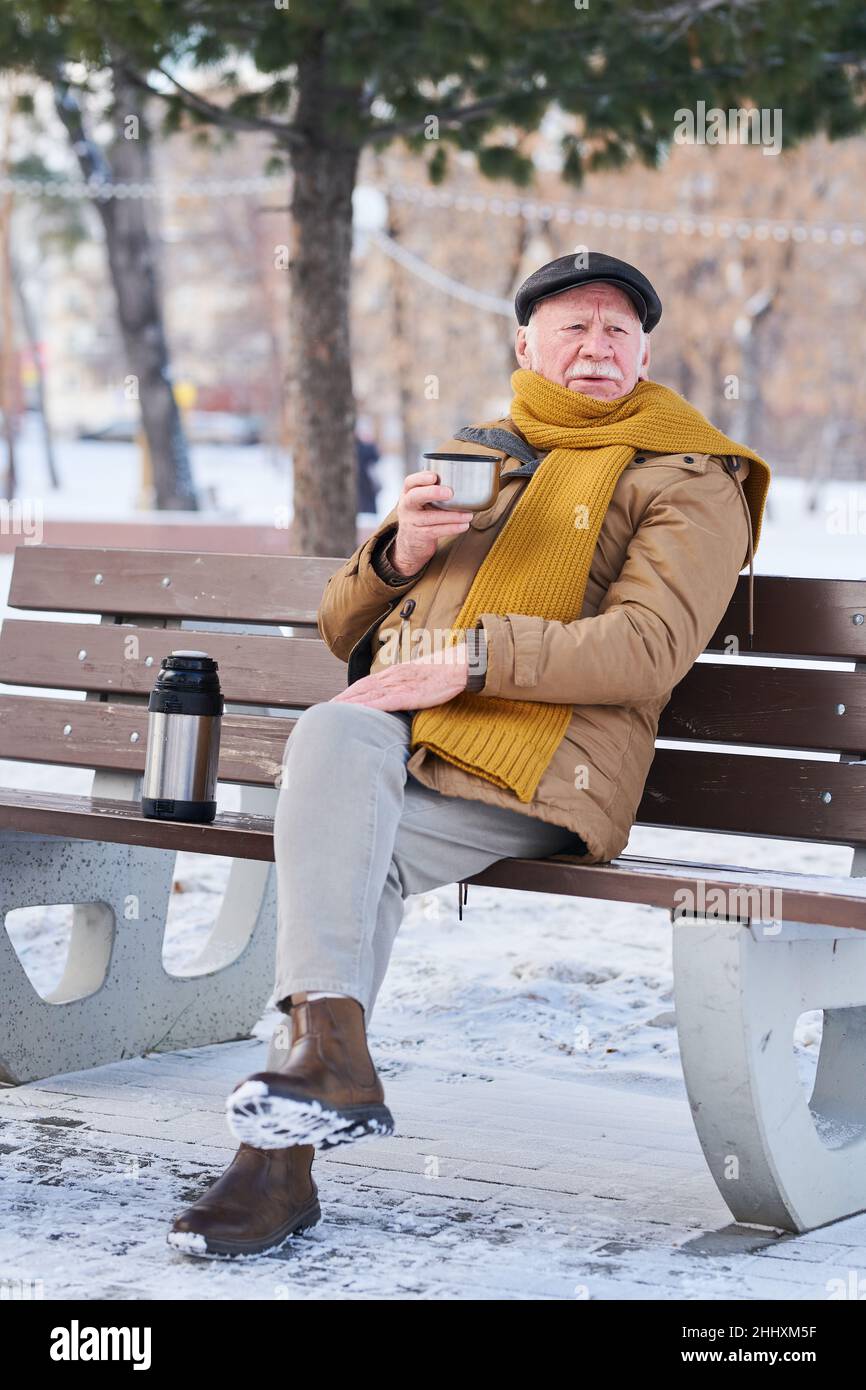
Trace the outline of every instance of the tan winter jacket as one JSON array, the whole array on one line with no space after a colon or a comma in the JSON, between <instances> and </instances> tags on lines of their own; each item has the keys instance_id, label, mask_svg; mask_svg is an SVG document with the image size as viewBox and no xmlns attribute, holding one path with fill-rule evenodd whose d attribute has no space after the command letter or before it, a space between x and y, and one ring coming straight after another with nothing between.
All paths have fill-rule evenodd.
<instances>
[{"instance_id":1,"label":"tan winter jacket","mask_svg":"<svg viewBox=\"0 0 866 1390\"><path fill-rule=\"evenodd\" d=\"M529 803L419 747L410 756L406 770L420 782L443 793L505 806L573 829L590 848L585 863L609 861L625 849L653 758L659 714L715 631L731 599L740 570L751 563L752 533L749 507L740 484L749 473L749 461L702 454L654 454L642 450L620 475L601 527L579 619L567 624L524 614L486 614L481 617L487 638L487 678L479 699L487 695L574 704L567 730ZM383 666L381 643L392 633L387 650L418 655L423 648L411 647L412 632L451 628L475 574L541 458L508 417L460 433L465 436L490 428L511 430L536 462L528 463L506 451L455 437L437 446L437 452L496 452L500 458L500 493L491 508L475 514L467 532L443 539L419 575L395 586L374 567L374 549L386 549L397 527L396 506L328 582L318 612L318 628L330 651L349 663L348 684ZM408 624L409 638L397 643L393 633Z\"/></svg>"}]
</instances>

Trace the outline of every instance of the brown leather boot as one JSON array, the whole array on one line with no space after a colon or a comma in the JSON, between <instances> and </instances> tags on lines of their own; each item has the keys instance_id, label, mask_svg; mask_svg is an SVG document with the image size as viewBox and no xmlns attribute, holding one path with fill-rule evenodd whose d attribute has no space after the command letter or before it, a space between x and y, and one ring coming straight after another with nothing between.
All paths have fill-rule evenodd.
<instances>
[{"instance_id":1,"label":"brown leather boot","mask_svg":"<svg viewBox=\"0 0 866 1390\"><path fill-rule=\"evenodd\" d=\"M227 1099L227 1119L232 1132L242 1141L263 1149L310 1144L322 1150L373 1135L388 1135L394 1132L394 1120L384 1101L384 1091L367 1047L363 1006L354 998L343 996L307 1000L284 1008L291 1020L291 1040L287 1056L278 1071L255 1073L237 1087Z\"/></svg>"},{"instance_id":2,"label":"brown leather boot","mask_svg":"<svg viewBox=\"0 0 866 1390\"><path fill-rule=\"evenodd\" d=\"M293 1234L316 1224L321 1218L317 1186L310 1171L315 1150L311 1145L264 1151L242 1143L229 1166L207 1191L175 1219L167 1235L167 1242L174 1249L191 1256L227 1258L256 1255L278 1248Z\"/></svg>"}]
</instances>

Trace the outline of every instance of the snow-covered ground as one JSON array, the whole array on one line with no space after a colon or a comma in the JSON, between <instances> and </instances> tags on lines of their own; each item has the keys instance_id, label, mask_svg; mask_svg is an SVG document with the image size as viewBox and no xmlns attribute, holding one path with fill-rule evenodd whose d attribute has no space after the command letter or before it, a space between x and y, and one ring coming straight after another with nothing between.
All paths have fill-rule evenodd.
<instances>
[{"instance_id":1,"label":"snow-covered ground","mask_svg":"<svg viewBox=\"0 0 866 1390\"><path fill-rule=\"evenodd\" d=\"M594 1092L633 1098L636 1107L684 1100L671 989L671 934L667 915L654 909L471 887L462 922L458 923L454 885L410 899L373 1021L372 1046L382 1058L387 1090L391 1056L396 1076L408 1055L456 1085L508 1077L515 1106L542 1088L593 1087ZM757 559L758 572L866 578L866 487L827 484L815 511L805 509L803 487L794 480L775 480ZM193 1277L150 1253L142 1262L139 1292L110 1292L117 1279L116 1260L100 1265L98 1232L112 1224L116 1193L106 1190L95 1212L92 1181L78 1195L75 1162L51 1179L51 1205L59 1182L67 1198L63 1230L89 1251L88 1297L165 1297L166 1283L177 1277L178 1296L275 1296L249 1284L245 1274L207 1266ZM706 1281L692 1268L685 1294L665 1251L653 1250L643 1223L622 1219L607 1232L626 1244L618 1253L619 1283L599 1284L599 1296L660 1297L790 1297L790 1284L763 1276L759 1294L735 1275L731 1282L707 1267ZM638 826L626 852L713 860L759 867L848 874L852 851L765 839L666 832ZM64 491L45 497L45 515L129 516L136 487L135 453L128 445L73 444L61 450ZM286 503L287 470L256 448L197 450L195 471L220 508L249 520L261 520ZM229 861L181 853L166 934L165 961L175 971L197 952L214 917ZM9 917L7 927L35 987L45 993L59 976L69 927L67 907L22 909ZM26 1170L12 1164L20 1212L0 1239L0 1272L20 1267L38 1204ZM90 789L90 773L0 762L1 784L81 793ZM570 1296L566 1274L556 1290L544 1283L542 1263L524 1239L522 1270L506 1296ZM820 1014L809 1014L797 1025L796 1050L804 1086L811 1082L820 1038ZM126 1189L125 1205L143 1202L152 1230L166 1193L145 1183ZM312 1278L313 1296L357 1296L343 1280L337 1258L332 1283L321 1269ZM321 1255L338 1255L352 1218L316 1235ZM40 461L27 449L21 492L44 496ZM376 1289L387 1297L389 1243L376 1228ZM833 1227L838 1241L845 1226L866 1264L866 1230L860 1217ZM400 467L389 459L382 468L392 487L380 496L380 513L392 505ZM395 1242L394 1290L411 1241L411 1222ZM55 1289L68 1293L78 1288L73 1274L54 1272ZM6 592L12 557L0 557L0 594ZM223 787L220 808L237 807L237 788ZM172 1125L165 1123L155 1152L168 1154ZM788 1243L786 1266L797 1259L794 1244L815 1257L806 1241ZM137 1063L122 1063L138 1086L144 1085ZM635 1194L646 1184L646 1169L635 1169ZM503 1240L514 1213L500 1212ZM269 1034L268 1014L255 1031L261 1039ZM827 1297L815 1284L801 1297ZM221 1167L216 1155L207 1171L212 1177ZM724 1208L718 1208L716 1227L725 1227ZM301 1283L288 1297L306 1297ZM474 1142L484 1144L482 1120ZM459 1246L459 1226L450 1228Z\"/></svg>"},{"instance_id":2,"label":"snow-covered ground","mask_svg":"<svg viewBox=\"0 0 866 1390\"><path fill-rule=\"evenodd\" d=\"M141 462L138 448L127 443L86 441L70 438L59 441L57 468L61 487L50 490L37 420L29 415L23 424L16 459L18 483L15 495L38 505L46 519L133 519L141 486ZM291 502L291 456L271 446L196 445L191 451L191 466L201 505L212 520L218 515L236 522L269 524ZM403 480L401 459L391 454L382 456L373 469L379 488L379 514L384 516L390 508Z\"/></svg>"}]
</instances>

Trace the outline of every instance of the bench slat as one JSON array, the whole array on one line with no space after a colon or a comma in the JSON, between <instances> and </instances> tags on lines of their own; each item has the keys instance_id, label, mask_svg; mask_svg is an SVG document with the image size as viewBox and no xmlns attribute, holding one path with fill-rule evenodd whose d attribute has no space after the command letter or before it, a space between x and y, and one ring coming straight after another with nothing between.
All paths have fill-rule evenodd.
<instances>
[{"instance_id":1,"label":"bench slat","mask_svg":"<svg viewBox=\"0 0 866 1390\"><path fill-rule=\"evenodd\" d=\"M135 615L279 624L314 624L327 579L345 562L342 558L262 555L231 555L100 547L31 546L17 546L8 602L12 607L130 617ZM752 654L866 661L866 581L756 575L755 580L756 633ZM725 651L734 636L746 656L748 575L740 575L729 607L706 651Z\"/></svg>"},{"instance_id":2,"label":"bench slat","mask_svg":"<svg viewBox=\"0 0 866 1390\"><path fill-rule=\"evenodd\" d=\"M300 708L331 698L346 685L346 668L318 637L281 637L144 627L128 624L71 623L6 618L0 630L0 680L10 684L57 690L79 690L91 693L150 696L163 656L178 648L205 650L218 661L221 687L227 701Z\"/></svg>"},{"instance_id":3,"label":"bench slat","mask_svg":"<svg viewBox=\"0 0 866 1390\"><path fill-rule=\"evenodd\" d=\"M577 856L556 855L542 861L520 858L501 860L463 882L471 884L643 904L669 909L681 906L678 890L684 889L693 894L698 893L698 882L703 883L708 906L712 890L718 888L729 894L736 886L768 895L754 900L760 916L769 917L775 909L774 888L780 890L785 920L866 930L866 880L790 873L776 873L729 865L711 866L622 856L606 864L581 866ZM771 911L764 912L764 901Z\"/></svg>"},{"instance_id":4,"label":"bench slat","mask_svg":"<svg viewBox=\"0 0 866 1390\"><path fill-rule=\"evenodd\" d=\"M776 837L856 846L866 842L866 762L849 762L672 749L657 749L636 818L637 822L659 826Z\"/></svg>"},{"instance_id":5,"label":"bench slat","mask_svg":"<svg viewBox=\"0 0 866 1390\"><path fill-rule=\"evenodd\" d=\"M0 630L0 680L19 686L108 694L149 696L162 658L178 645L207 650L219 662L221 685L228 700L288 708L303 708L334 696L345 687L345 665L316 637L278 637L139 627L134 624L82 624L6 618ZM698 662L675 689L660 721L659 737L854 753L866 750L866 682L858 672ZM835 713L840 704L846 708L843 717Z\"/></svg>"},{"instance_id":6,"label":"bench slat","mask_svg":"<svg viewBox=\"0 0 866 1390\"><path fill-rule=\"evenodd\" d=\"M277 624L315 624L317 611L327 579L344 563L341 559L297 556L224 554L106 548L19 545L16 550L8 603L15 608L122 616L137 615Z\"/></svg>"},{"instance_id":7,"label":"bench slat","mask_svg":"<svg viewBox=\"0 0 866 1390\"><path fill-rule=\"evenodd\" d=\"M781 890L785 919L866 930L866 881L791 873L775 873L730 865L710 866L623 856L608 864L581 866L576 856L556 855L544 860L518 858L501 860L464 882L490 886L639 903L670 909L678 905L677 890L683 888L695 893L699 879L708 895L716 887L729 891L735 886L764 895ZM273 822L269 817L222 811L210 825L161 821L143 817L135 802L35 791L0 790L0 828L34 833L273 861ZM758 896L755 902L762 914L765 900L773 911L777 899Z\"/></svg>"},{"instance_id":8,"label":"bench slat","mask_svg":"<svg viewBox=\"0 0 866 1390\"><path fill-rule=\"evenodd\" d=\"M637 823L854 845L866 843L866 762L844 762L658 748L637 815ZM144 766L147 734L147 709L143 705L0 695L0 757L107 770L142 771ZM275 785L287 739L296 721L289 716L229 715L223 717L219 770L221 780L254 785ZM820 799L824 791L832 795L829 803ZM67 722L72 732L62 733Z\"/></svg>"},{"instance_id":9,"label":"bench slat","mask_svg":"<svg viewBox=\"0 0 866 1390\"><path fill-rule=\"evenodd\" d=\"M675 688L659 722L659 738L697 740L866 755L866 678L860 672L837 670L816 670L703 661L696 663ZM839 706L844 706L844 714L836 713Z\"/></svg>"},{"instance_id":10,"label":"bench slat","mask_svg":"<svg viewBox=\"0 0 866 1390\"><path fill-rule=\"evenodd\" d=\"M137 803L97 797L77 796L41 791L13 791L0 788L0 826L5 830L21 830L30 833L220 855L273 862L273 822L271 818L247 813L220 811L211 825L199 825L189 822L171 822L143 817Z\"/></svg>"},{"instance_id":11,"label":"bench slat","mask_svg":"<svg viewBox=\"0 0 866 1390\"><path fill-rule=\"evenodd\" d=\"M725 615L707 646L706 651L729 651L731 636L738 640L740 654L768 655L866 661L866 580L820 579L755 575L755 628L753 649L748 648L748 575L739 576L732 600Z\"/></svg>"},{"instance_id":12,"label":"bench slat","mask_svg":"<svg viewBox=\"0 0 866 1390\"><path fill-rule=\"evenodd\" d=\"M149 716L145 705L21 696L0 696L0 758L114 771L144 771ZM296 720L290 717L228 714L222 720L218 777L222 780L250 785L274 785L282 764L283 750ZM70 734L62 732L69 724Z\"/></svg>"}]
</instances>

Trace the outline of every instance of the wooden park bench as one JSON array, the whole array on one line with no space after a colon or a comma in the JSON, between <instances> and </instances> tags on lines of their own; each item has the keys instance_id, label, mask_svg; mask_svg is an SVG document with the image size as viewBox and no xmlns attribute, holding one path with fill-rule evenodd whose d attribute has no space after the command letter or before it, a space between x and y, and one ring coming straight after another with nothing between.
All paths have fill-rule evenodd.
<instances>
[{"instance_id":1,"label":"wooden park bench","mask_svg":"<svg viewBox=\"0 0 866 1390\"><path fill-rule=\"evenodd\" d=\"M0 758L94 770L91 796L0 789L0 837L3 851L2 912L33 904L75 903L68 959L59 986L47 1000L31 986L6 931L0 931L0 1077L18 1083L143 1053L246 1037L263 1010L272 980L276 909L272 827L284 751L295 714L345 687L346 670L319 638L315 617L325 584L342 560L20 545L16 550L9 606L50 614L97 615L98 622L7 617L0 632L0 681L23 690L0 695ZM466 883L654 905L673 919L676 1014L687 1088L701 1144L721 1193L737 1220L803 1231L866 1208L866 716L866 582L757 577L754 658L779 657L834 664L824 669L730 660L732 639L746 643L746 576L704 655L678 686L661 719L659 739L688 745L658 748L637 818L639 824L852 846L852 878L633 857L582 867L577 856L501 860ZM138 805L147 739L147 700L162 658L176 646L203 648L217 659L226 702L218 776L241 787L241 811L219 813L211 826L144 819ZM177 851L230 856L233 862L222 907L199 959L180 978L165 973L161 951ZM824 1009L823 1041L811 1099L798 1083L791 1033L800 1013Z\"/></svg>"}]
</instances>

